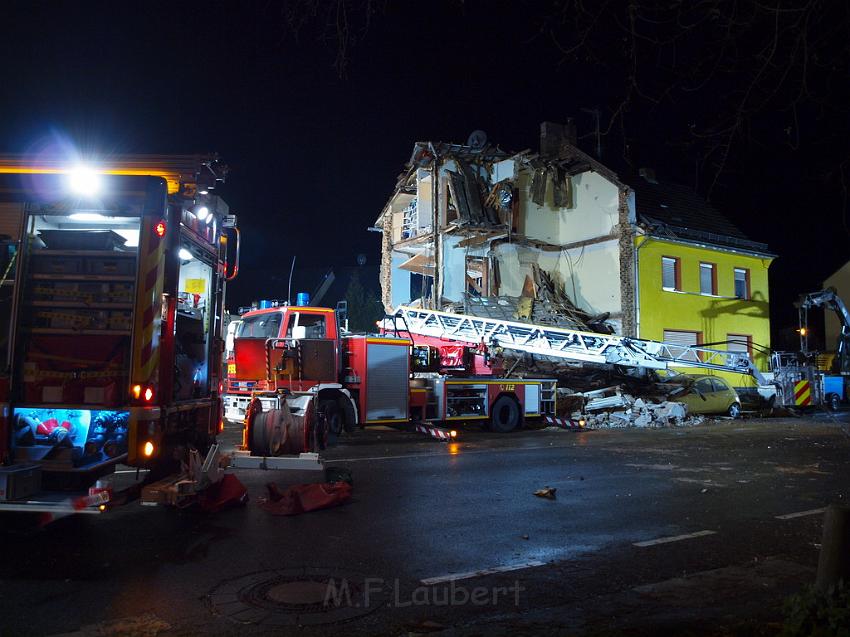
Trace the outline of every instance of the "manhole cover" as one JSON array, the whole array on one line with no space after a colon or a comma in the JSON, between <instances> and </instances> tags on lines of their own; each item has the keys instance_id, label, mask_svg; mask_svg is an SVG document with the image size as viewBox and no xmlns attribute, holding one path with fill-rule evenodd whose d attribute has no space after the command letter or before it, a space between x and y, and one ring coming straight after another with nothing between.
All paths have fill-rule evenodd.
<instances>
[{"instance_id":1,"label":"manhole cover","mask_svg":"<svg viewBox=\"0 0 850 637\"><path fill-rule=\"evenodd\" d=\"M342 622L366 615L385 603L387 594L381 580L364 578L361 574L306 567L298 569L287 569L260 571L222 582L209 592L206 598L212 612L234 623L272 626L315 625Z\"/></svg>"},{"instance_id":2,"label":"manhole cover","mask_svg":"<svg viewBox=\"0 0 850 637\"><path fill-rule=\"evenodd\" d=\"M328 596L329 582L325 581L321 582L300 580L276 584L264 593L267 599L286 605L299 606L323 604Z\"/></svg>"}]
</instances>

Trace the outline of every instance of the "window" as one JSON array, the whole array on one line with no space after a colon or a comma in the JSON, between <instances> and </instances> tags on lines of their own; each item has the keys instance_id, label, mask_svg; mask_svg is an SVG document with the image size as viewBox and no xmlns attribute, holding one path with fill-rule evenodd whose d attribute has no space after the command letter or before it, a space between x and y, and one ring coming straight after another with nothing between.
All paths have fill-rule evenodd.
<instances>
[{"instance_id":1,"label":"window","mask_svg":"<svg viewBox=\"0 0 850 637\"><path fill-rule=\"evenodd\" d=\"M702 341L702 334L696 331L674 330L665 329L663 332L663 340L669 347L671 354L683 361L698 361L697 354L693 352L688 352L687 348L700 345Z\"/></svg>"},{"instance_id":2,"label":"window","mask_svg":"<svg viewBox=\"0 0 850 637\"><path fill-rule=\"evenodd\" d=\"M256 315L242 319L236 328L235 336L238 338L259 338L266 339L278 337L282 313L278 311Z\"/></svg>"},{"instance_id":3,"label":"window","mask_svg":"<svg viewBox=\"0 0 850 637\"><path fill-rule=\"evenodd\" d=\"M734 352L740 352L749 354L752 358L752 336L741 334L727 334L727 351Z\"/></svg>"},{"instance_id":4,"label":"window","mask_svg":"<svg viewBox=\"0 0 850 637\"><path fill-rule=\"evenodd\" d=\"M712 377L711 380L714 392L724 392L729 391L729 387L726 382L721 379L716 377Z\"/></svg>"},{"instance_id":5,"label":"window","mask_svg":"<svg viewBox=\"0 0 850 637\"><path fill-rule=\"evenodd\" d=\"M288 321L286 336L288 338L293 338L294 330L294 326L304 327L304 339L322 339L326 337L325 318L325 314L311 314L298 312Z\"/></svg>"},{"instance_id":6,"label":"window","mask_svg":"<svg viewBox=\"0 0 850 637\"><path fill-rule=\"evenodd\" d=\"M466 283L467 293L471 296L487 296L490 294L489 287L489 267L488 259L481 257L467 257L466 262Z\"/></svg>"},{"instance_id":7,"label":"window","mask_svg":"<svg viewBox=\"0 0 850 637\"><path fill-rule=\"evenodd\" d=\"M681 290L681 276L680 259L675 257L662 257L662 287L666 290Z\"/></svg>"},{"instance_id":8,"label":"window","mask_svg":"<svg viewBox=\"0 0 850 637\"><path fill-rule=\"evenodd\" d=\"M418 299L429 299L432 294L433 283L434 279L433 276L426 275L415 272L411 272L410 277L410 297L411 301Z\"/></svg>"},{"instance_id":9,"label":"window","mask_svg":"<svg viewBox=\"0 0 850 637\"><path fill-rule=\"evenodd\" d=\"M750 275L748 269L736 268L734 270L734 290L736 298L746 300L750 298Z\"/></svg>"},{"instance_id":10,"label":"window","mask_svg":"<svg viewBox=\"0 0 850 637\"><path fill-rule=\"evenodd\" d=\"M698 392L704 395L716 391L713 385L711 378L702 378L695 383L695 387Z\"/></svg>"},{"instance_id":11,"label":"window","mask_svg":"<svg viewBox=\"0 0 850 637\"><path fill-rule=\"evenodd\" d=\"M717 295L716 265L712 263L704 263L700 263L700 294L705 295Z\"/></svg>"}]
</instances>

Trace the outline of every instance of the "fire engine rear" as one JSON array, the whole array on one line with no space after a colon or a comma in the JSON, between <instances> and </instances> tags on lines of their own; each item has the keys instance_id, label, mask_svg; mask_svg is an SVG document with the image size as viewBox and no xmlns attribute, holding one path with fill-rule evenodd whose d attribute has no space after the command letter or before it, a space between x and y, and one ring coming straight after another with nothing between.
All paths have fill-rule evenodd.
<instances>
[{"instance_id":1,"label":"fire engine rear","mask_svg":"<svg viewBox=\"0 0 850 637\"><path fill-rule=\"evenodd\" d=\"M2 320L4 375L0 381L0 510L63 512L69 509L96 510L109 497L102 491L82 498L69 496L68 490L85 489L120 463L149 468L157 478L179 468L190 452L203 455L219 430L221 413L219 386L223 346L221 321L225 282L235 276L238 258L238 231L225 203L212 192L227 171L215 158L146 156L112 160L108 165L84 169L45 159L0 158L0 224L10 237L0 288L4 299Z\"/></svg>"}]
</instances>

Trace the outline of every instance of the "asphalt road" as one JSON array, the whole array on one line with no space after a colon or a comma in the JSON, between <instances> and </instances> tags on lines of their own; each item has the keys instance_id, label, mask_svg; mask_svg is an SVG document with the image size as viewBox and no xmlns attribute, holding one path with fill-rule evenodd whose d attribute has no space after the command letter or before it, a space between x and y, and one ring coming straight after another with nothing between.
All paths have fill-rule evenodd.
<instances>
[{"instance_id":1,"label":"asphalt road","mask_svg":"<svg viewBox=\"0 0 850 637\"><path fill-rule=\"evenodd\" d=\"M0 534L4 546L0 569L0 634L161 635L292 633L297 629L308 634L400 634L440 631L445 634L576 634L600 632L711 634L710 627L751 623L762 626L780 619L781 600L813 579L821 533L822 507L850 498L847 415L801 419L728 421L681 429L574 432L544 430L501 436L472 432L450 445L394 431L360 432L328 453L329 463L353 470L355 498L345 506L294 517L274 517L257 506L270 479L282 486L320 480L318 474L238 471L253 498L247 506L212 515L132 505L98 516L68 518L29 535ZM532 492L548 485L558 490L554 501L534 496Z\"/></svg>"}]
</instances>

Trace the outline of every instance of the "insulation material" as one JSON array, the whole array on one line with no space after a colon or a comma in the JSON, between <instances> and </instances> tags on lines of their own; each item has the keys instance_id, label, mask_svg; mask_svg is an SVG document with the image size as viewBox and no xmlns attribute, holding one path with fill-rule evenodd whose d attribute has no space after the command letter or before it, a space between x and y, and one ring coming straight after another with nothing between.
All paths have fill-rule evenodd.
<instances>
[{"instance_id":1,"label":"insulation material","mask_svg":"<svg viewBox=\"0 0 850 637\"><path fill-rule=\"evenodd\" d=\"M531 185L531 198L533 202L539 206L543 206L545 199L547 177L547 171L545 167L536 167L533 173Z\"/></svg>"},{"instance_id":2,"label":"insulation material","mask_svg":"<svg viewBox=\"0 0 850 637\"><path fill-rule=\"evenodd\" d=\"M431 256L423 255L416 255L398 266L401 269L420 274L433 277L435 272L435 259Z\"/></svg>"},{"instance_id":3,"label":"insulation material","mask_svg":"<svg viewBox=\"0 0 850 637\"><path fill-rule=\"evenodd\" d=\"M553 191L553 202L556 207L573 208L573 194L572 179L566 172L564 168L559 166L554 168Z\"/></svg>"}]
</instances>

